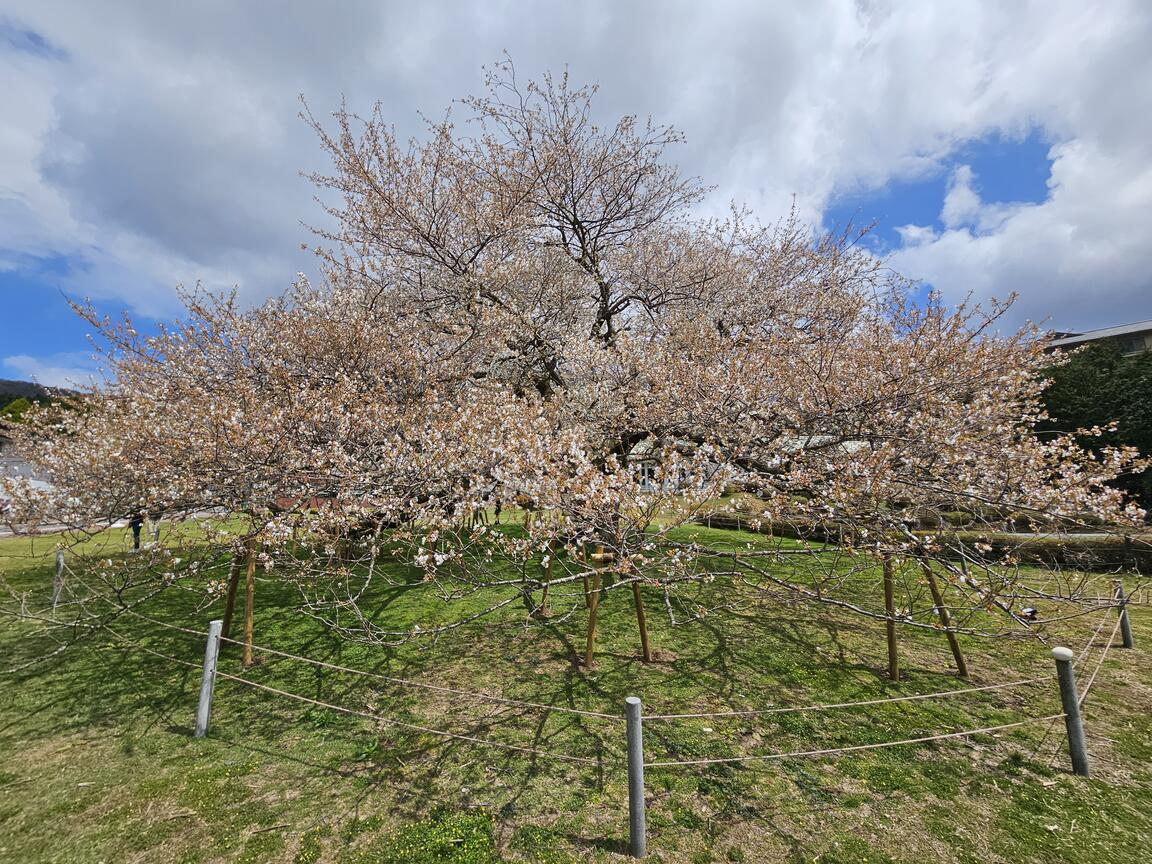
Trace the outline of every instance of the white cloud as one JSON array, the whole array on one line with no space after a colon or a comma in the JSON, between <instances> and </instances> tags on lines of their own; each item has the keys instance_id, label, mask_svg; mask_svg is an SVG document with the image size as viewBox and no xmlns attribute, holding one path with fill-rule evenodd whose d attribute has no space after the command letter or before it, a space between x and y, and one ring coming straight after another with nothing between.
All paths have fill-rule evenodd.
<instances>
[{"instance_id":1,"label":"white cloud","mask_svg":"<svg viewBox=\"0 0 1152 864\"><path fill-rule=\"evenodd\" d=\"M948 229L973 224L979 215L981 207L981 201L979 195L973 186L973 172L969 165L961 165L953 172L940 216L942 222Z\"/></svg>"},{"instance_id":2,"label":"white cloud","mask_svg":"<svg viewBox=\"0 0 1152 864\"><path fill-rule=\"evenodd\" d=\"M1015 317L1049 322L1058 329L1079 329L1146 318L1152 306L1152 222L1152 164L1134 165L1097 146L1079 140L1054 147L1049 197L1041 204L1002 206L984 204L978 197L966 203L967 213L963 221L950 214L947 198L942 218L948 228L937 234L916 226L905 230L906 246L892 257L893 267L909 275L927 275L946 298L956 301L971 293L978 301L1019 291Z\"/></svg>"},{"instance_id":3,"label":"white cloud","mask_svg":"<svg viewBox=\"0 0 1152 864\"><path fill-rule=\"evenodd\" d=\"M76 389L93 385L99 381L94 362L89 355L73 352L65 352L42 358L33 357L28 355L17 355L1 358L0 362L7 374L16 379L32 381L44 386Z\"/></svg>"},{"instance_id":4,"label":"white cloud","mask_svg":"<svg viewBox=\"0 0 1152 864\"><path fill-rule=\"evenodd\" d=\"M1039 206L1006 207L979 200L980 178L957 174L944 207L944 231L910 226L895 262L912 276L933 280L952 298L1022 292L1021 312L1089 317L1068 326L1150 316L1140 288L1152 266L1144 184L1152 150L1152 5L1138 0L1089 5L1077 0L1010 3L822 0L808 4L616 2L547 5L519 2L448 6L367 0L319 7L303 1L279 4L275 14L221 0L182 4L9 1L10 16L60 49L54 54L0 53L0 247L0 270L25 254L66 253L86 265L74 286L81 293L120 297L141 310L167 314L175 283L237 284L250 297L280 290L310 264L297 247L311 236L299 224L323 219L298 171L322 167L320 149L296 116L298 92L322 115L346 96L352 108L366 110L377 97L403 134L419 131L418 109L435 116L453 98L480 88L480 66L509 49L525 77L569 62L575 79L599 81L603 114L649 113L686 131L689 143L672 154L686 171L718 186L706 209L721 212L730 198L747 201L769 222L796 202L803 217L817 224L831 197L940 171L961 143L993 133L1015 136L1037 127L1055 143L1051 198Z\"/></svg>"},{"instance_id":5,"label":"white cloud","mask_svg":"<svg viewBox=\"0 0 1152 864\"><path fill-rule=\"evenodd\" d=\"M932 242L936 239L938 235L932 227L909 224L910 225L899 226L895 229L905 247L911 247Z\"/></svg>"}]
</instances>

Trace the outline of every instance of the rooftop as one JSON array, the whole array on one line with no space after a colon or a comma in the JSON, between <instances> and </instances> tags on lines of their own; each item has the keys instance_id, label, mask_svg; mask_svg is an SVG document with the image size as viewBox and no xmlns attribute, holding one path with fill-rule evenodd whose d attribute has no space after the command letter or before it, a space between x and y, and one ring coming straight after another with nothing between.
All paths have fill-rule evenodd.
<instances>
[{"instance_id":1,"label":"rooftop","mask_svg":"<svg viewBox=\"0 0 1152 864\"><path fill-rule=\"evenodd\" d=\"M1066 347L1107 338L1116 337L1148 331L1152 331L1152 319L1113 327L1094 330L1081 333L1061 332L1057 334L1058 338L1053 339L1049 342L1048 347Z\"/></svg>"}]
</instances>

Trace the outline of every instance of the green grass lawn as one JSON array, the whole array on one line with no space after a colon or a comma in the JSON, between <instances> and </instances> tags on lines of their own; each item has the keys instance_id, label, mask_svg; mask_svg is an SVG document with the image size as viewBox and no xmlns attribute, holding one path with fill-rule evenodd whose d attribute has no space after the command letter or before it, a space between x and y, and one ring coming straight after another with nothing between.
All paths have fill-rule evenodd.
<instances>
[{"instance_id":1,"label":"green grass lawn","mask_svg":"<svg viewBox=\"0 0 1152 864\"><path fill-rule=\"evenodd\" d=\"M210 737L191 738L200 672L143 651L142 647L198 665L204 638L123 616L106 632L92 634L48 660L0 678L0 862L560 862L624 860L627 820L623 721L478 701L336 671L259 652L250 679L321 702L393 718L411 726L388 725L219 680ZM695 767L649 768L647 777L650 860L669 862L1137 862L1152 856L1152 615L1143 605L1132 610L1137 649L1111 651L1085 705L1094 779L1070 777L1059 724L1047 739L1045 723L965 739L826 757ZM657 662L642 664L630 595L609 590L602 606L597 667L583 669L584 611L543 623L527 621L521 605L432 640L387 647L348 643L296 608L299 597L269 574L257 583L256 643L331 663L423 682L585 710L620 713L625 695L640 695L649 714L865 700L959 688L945 639L930 631L901 631L903 682L886 682L883 624L831 610L779 603L720 579L702 589L701 606L731 605L672 627L657 592L645 595ZM1032 641L964 639L974 685L1049 675L1041 686L835 711L648 723L644 741L649 761L670 761L846 746L999 725L1059 711L1049 648ZM376 591L368 602L374 619L390 627L458 617L411 574L394 567L399 584ZM0 574L39 609L50 599L53 540L0 539ZM223 604L178 587L146 603L143 613L202 632ZM0 617L0 647L5 669L45 655L57 644L30 622ZM594 761L575 763L428 734L413 725ZM1099 619L1069 621L1056 637L1079 651ZM711 543L765 543L764 537L698 528L691 532ZM240 675L238 648L225 649L220 670ZM1100 639L1080 669L1085 676L1102 651ZM107 555L123 554L123 537L112 536Z\"/></svg>"}]
</instances>

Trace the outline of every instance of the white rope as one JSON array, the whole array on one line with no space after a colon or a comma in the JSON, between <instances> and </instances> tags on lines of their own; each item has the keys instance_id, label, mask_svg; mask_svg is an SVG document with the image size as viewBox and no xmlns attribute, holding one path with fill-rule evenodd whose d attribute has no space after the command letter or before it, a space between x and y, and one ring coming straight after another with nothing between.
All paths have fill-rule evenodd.
<instances>
[{"instance_id":1,"label":"white rope","mask_svg":"<svg viewBox=\"0 0 1152 864\"><path fill-rule=\"evenodd\" d=\"M1107 607L1102 613L1096 627L1073 662L1073 669L1077 668L1087 655L1092 645L1100 633L1107 620L1112 607Z\"/></svg>"},{"instance_id":2,"label":"white rope","mask_svg":"<svg viewBox=\"0 0 1152 864\"><path fill-rule=\"evenodd\" d=\"M371 712L354 709L321 701L266 685L244 678L217 671L217 676L271 693L328 709L372 719L380 722L434 735L483 745L508 750L533 754L561 760L587 764L599 764L597 759L574 756L522 746L503 743L471 736L439 730L386 717Z\"/></svg>"},{"instance_id":3,"label":"white rope","mask_svg":"<svg viewBox=\"0 0 1152 864\"><path fill-rule=\"evenodd\" d=\"M704 713L662 714L643 716L645 722L661 720L725 717L753 716L859 707L899 702L916 701L1037 684L1048 679L1041 677L1025 680L924 694L851 702L790 706L756 710Z\"/></svg>"},{"instance_id":4,"label":"white rope","mask_svg":"<svg viewBox=\"0 0 1152 864\"><path fill-rule=\"evenodd\" d=\"M1091 646L1100 633L1107 620L1110 609L1104 609L1097 624L1080 651L1073 660L1072 667L1074 672L1088 654ZM1035 758L1045 747L1056 725L1056 720L1053 720L1046 729L1040 741L1032 751L1029 758ZM1048 764L1052 764L1059 752L1059 744Z\"/></svg>"},{"instance_id":5,"label":"white rope","mask_svg":"<svg viewBox=\"0 0 1152 864\"><path fill-rule=\"evenodd\" d=\"M1117 621L1103 650L1083 690L1078 698L1078 706L1083 704L1089 693L1108 653L1110 651L1117 632L1122 624L1122 618L1118 617Z\"/></svg>"},{"instance_id":6,"label":"white rope","mask_svg":"<svg viewBox=\"0 0 1152 864\"><path fill-rule=\"evenodd\" d=\"M508 750L533 754L561 760L587 764L599 764L598 760L488 740L482 738L444 731L383 716L372 712L349 708L304 696L223 672L218 669L214 672L217 677L253 687L264 691L328 709L370 719L387 724L442 737ZM201 670L201 664L179 659L142 645L107 627L114 636L136 649L176 664Z\"/></svg>"},{"instance_id":7,"label":"white rope","mask_svg":"<svg viewBox=\"0 0 1152 864\"><path fill-rule=\"evenodd\" d=\"M783 759L831 755L892 747L1001 731L1035 723L1046 722L1061 718L1065 714L1055 714L996 726L901 740L897 741L825 749L750 756L680 761L664 761L645 763L644 768L735 763L753 761L766 761Z\"/></svg>"},{"instance_id":8,"label":"white rope","mask_svg":"<svg viewBox=\"0 0 1152 864\"><path fill-rule=\"evenodd\" d=\"M357 669L301 656L254 644L252 649L289 659L295 660L338 671L361 675L387 682L493 702L494 703L615 720L623 720L622 716L607 713L506 698L478 691L470 691L390 676L364 670ZM230 638L221 637L221 641L239 645L244 643Z\"/></svg>"},{"instance_id":9,"label":"white rope","mask_svg":"<svg viewBox=\"0 0 1152 864\"><path fill-rule=\"evenodd\" d=\"M624 719L620 715L506 698L487 693L448 687L357 669L289 653L254 643L253 649L270 654L338 671L366 676L391 683L462 696L502 704L614 720ZM206 637L202 632L156 620L130 609L124 609L128 613L157 625L200 637ZM241 641L222 636L220 641L243 646Z\"/></svg>"}]
</instances>

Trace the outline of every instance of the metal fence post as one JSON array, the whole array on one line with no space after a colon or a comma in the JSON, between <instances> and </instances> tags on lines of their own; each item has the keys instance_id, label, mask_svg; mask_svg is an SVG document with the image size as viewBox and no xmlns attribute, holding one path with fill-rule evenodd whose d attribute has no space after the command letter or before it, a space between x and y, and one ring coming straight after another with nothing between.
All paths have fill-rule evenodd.
<instances>
[{"instance_id":1,"label":"metal fence post","mask_svg":"<svg viewBox=\"0 0 1152 864\"><path fill-rule=\"evenodd\" d=\"M646 856L646 835L644 785L644 762L642 738L642 724L641 701L639 697L631 696L625 698L626 708L629 814L629 851L633 858L642 858Z\"/></svg>"},{"instance_id":2,"label":"metal fence post","mask_svg":"<svg viewBox=\"0 0 1152 864\"><path fill-rule=\"evenodd\" d=\"M55 573L53 583L53 594L52 605L54 612L59 603L63 588L64 578L65 556L64 550L60 549L56 551L55 560Z\"/></svg>"},{"instance_id":3,"label":"metal fence post","mask_svg":"<svg viewBox=\"0 0 1152 864\"><path fill-rule=\"evenodd\" d=\"M1115 589L1115 598L1118 604L1118 611L1120 619L1120 629L1123 647L1130 649L1134 647L1134 644L1127 607L1127 600L1125 595L1122 581L1116 579L1114 583Z\"/></svg>"},{"instance_id":4,"label":"metal fence post","mask_svg":"<svg viewBox=\"0 0 1152 864\"><path fill-rule=\"evenodd\" d=\"M1057 647L1051 650L1055 659L1067 734L1069 749L1073 772L1077 775L1086 777L1090 776L1087 752L1074 673L1072 666L1073 652L1065 647Z\"/></svg>"},{"instance_id":5,"label":"metal fence post","mask_svg":"<svg viewBox=\"0 0 1152 864\"><path fill-rule=\"evenodd\" d=\"M222 624L222 620L217 619L210 622L209 626L197 712L194 737L201 738L205 736L208 730L210 718Z\"/></svg>"}]
</instances>

